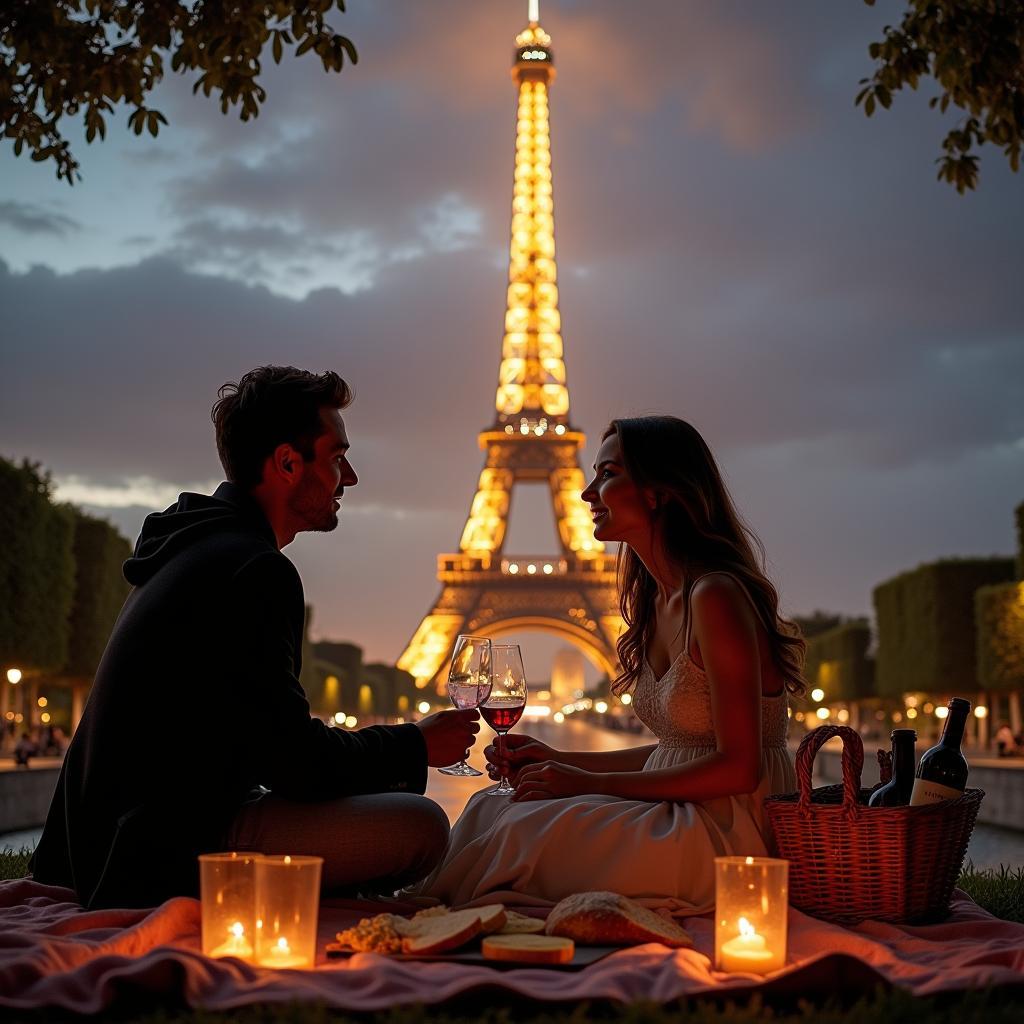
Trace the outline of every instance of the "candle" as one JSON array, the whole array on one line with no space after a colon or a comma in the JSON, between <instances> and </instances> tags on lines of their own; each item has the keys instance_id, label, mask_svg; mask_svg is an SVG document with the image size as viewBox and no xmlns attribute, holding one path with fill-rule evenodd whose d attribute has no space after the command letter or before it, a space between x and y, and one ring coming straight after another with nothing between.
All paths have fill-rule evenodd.
<instances>
[{"instance_id":1,"label":"candle","mask_svg":"<svg viewBox=\"0 0 1024 1024\"><path fill-rule=\"evenodd\" d=\"M746 856L716 857L715 967L719 970L764 975L782 968L786 961L788 894L788 862L765 857Z\"/></svg>"},{"instance_id":2,"label":"candle","mask_svg":"<svg viewBox=\"0 0 1024 1024\"><path fill-rule=\"evenodd\" d=\"M245 936L244 924L236 920L231 926L227 940L210 951L208 955L215 957L233 956L243 958L251 958L253 951L252 946Z\"/></svg>"},{"instance_id":3,"label":"candle","mask_svg":"<svg viewBox=\"0 0 1024 1024\"><path fill-rule=\"evenodd\" d=\"M722 944L719 957L722 970L729 972L753 971L761 974L767 966L775 957L775 953L768 949L765 937L757 933L755 929L745 918L741 917L739 923L740 934Z\"/></svg>"},{"instance_id":4,"label":"candle","mask_svg":"<svg viewBox=\"0 0 1024 1024\"><path fill-rule=\"evenodd\" d=\"M262 857L256 866L256 943L255 958L258 965L274 968L314 968L316 959L317 928L322 858L317 857L286 855Z\"/></svg>"},{"instance_id":5,"label":"candle","mask_svg":"<svg viewBox=\"0 0 1024 1024\"><path fill-rule=\"evenodd\" d=\"M290 945L286 937L280 937L266 951L260 961L261 965L276 968L299 967L309 966L307 957L292 952Z\"/></svg>"},{"instance_id":6,"label":"candle","mask_svg":"<svg viewBox=\"0 0 1024 1024\"><path fill-rule=\"evenodd\" d=\"M254 915L256 854L236 853L200 854L201 911L202 919L202 948L205 955L213 957L233 956L249 961L253 959L255 940Z\"/></svg>"}]
</instances>

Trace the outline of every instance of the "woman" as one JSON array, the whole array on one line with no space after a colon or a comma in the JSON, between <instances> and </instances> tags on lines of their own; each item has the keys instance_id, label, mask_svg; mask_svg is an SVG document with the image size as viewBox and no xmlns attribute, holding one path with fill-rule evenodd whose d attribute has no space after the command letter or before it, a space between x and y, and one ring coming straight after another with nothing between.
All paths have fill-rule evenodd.
<instances>
[{"instance_id":1,"label":"woman","mask_svg":"<svg viewBox=\"0 0 1024 1024\"><path fill-rule=\"evenodd\" d=\"M714 856L764 854L764 797L796 788L786 744L788 693L802 693L803 641L795 627L779 617L777 593L762 571L763 548L737 515L709 449L695 428L673 416L613 420L598 451L594 478L582 495L591 507L597 540L620 543L620 604L627 628L617 644L622 672L611 687L616 695L631 693L635 712L659 740L658 744L608 752L563 752L525 735L513 734L486 749L491 777L508 772L518 789L511 799L476 793L454 827L444 861L416 890L454 904L503 901L544 906L578 891L605 889L681 913L703 913L714 906Z\"/></svg>"}]
</instances>

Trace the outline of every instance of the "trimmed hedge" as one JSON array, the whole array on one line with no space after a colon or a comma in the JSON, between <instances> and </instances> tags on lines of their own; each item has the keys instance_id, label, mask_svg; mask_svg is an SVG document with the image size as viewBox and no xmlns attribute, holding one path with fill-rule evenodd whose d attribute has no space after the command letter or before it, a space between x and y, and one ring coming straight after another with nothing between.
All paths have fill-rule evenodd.
<instances>
[{"instance_id":1,"label":"trimmed hedge","mask_svg":"<svg viewBox=\"0 0 1024 1024\"><path fill-rule=\"evenodd\" d=\"M1016 575L1018 580L1024 581L1024 501L1015 510L1015 514L1017 538L1017 546Z\"/></svg>"},{"instance_id":2,"label":"trimmed hedge","mask_svg":"<svg viewBox=\"0 0 1024 1024\"><path fill-rule=\"evenodd\" d=\"M123 562L132 554L132 547L126 538L109 522L75 510L73 551L75 566L75 590L69 620L70 631L67 663L62 674L74 678L92 680L106 646L110 633L130 590L122 571Z\"/></svg>"},{"instance_id":3,"label":"trimmed hedge","mask_svg":"<svg viewBox=\"0 0 1024 1024\"><path fill-rule=\"evenodd\" d=\"M807 639L804 675L810 689L820 687L825 693L825 701L842 700L857 700L873 696L875 691L874 681L875 671L874 659L868 657L867 653L871 640L871 631L868 621L862 619L844 623Z\"/></svg>"},{"instance_id":4,"label":"trimmed hedge","mask_svg":"<svg viewBox=\"0 0 1024 1024\"><path fill-rule=\"evenodd\" d=\"M982 688L976 673L977 666L974 595L981 587L1008 582L1014 578L1015 564L1011 558L986 558L982 559L950 559L924 565L880 584L873 593L878 633L878 648L876 660L876 688L880 695L894 697L915 691L971 693Z\"/></svg>"},{"instance_id":5,"label":"trimmed hedge","mask_svg":"<svg viewBox=\"0 0 1024 1024\"><path fill-rule=\"evenodd\" d=\"M50 477L37 465L24 459L19 465L0 457L0 594L0 668L15 666L27 671L42 672L59 670L68 658L69 616L74 589L73 520L70 507L52 504Z\"/></svg>"},{"instance_id":6,"label":"trimmed hedge","mask_svg":"<svg viewBox=\"0 0 1024 1024\"><path fill-rule=\"evenodd\" d=\"M977 678L981 689L1003 691L1024 689L1024 581L984 587L978 590L975 596L975 618L977 633Z\"/></svg>"}]
</instances>

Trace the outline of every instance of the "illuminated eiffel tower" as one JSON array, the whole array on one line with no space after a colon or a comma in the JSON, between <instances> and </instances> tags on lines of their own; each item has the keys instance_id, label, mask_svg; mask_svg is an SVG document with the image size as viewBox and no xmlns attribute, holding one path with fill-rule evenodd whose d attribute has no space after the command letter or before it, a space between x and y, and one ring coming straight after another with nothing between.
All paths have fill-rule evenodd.
<instances>
[{"instance_id":1,"label":"illuminated eiffel tower","mask_svg":"<svg viewBox=\"0 0 1024 1024\"><path fill-rule=\"evenodd\" d=\"M548 94L555 75L549 34L540 26L537 0L529 0L529 26L517 36L512 76L518 88L518 101L508 289L495 421L478 435L486 458L457 553L438 556L439 596L396 664L414 676L419 687L434 685L442 693L454 641L459 632L498 636L512 631L537 630L558 634L582 649L610 677L618 670L615 642L622 626L616 593L614 559L594 537L590 513L580 497L585 483L578 456L586 437L570 423L556 278ZM504 544L512 489L517 482L548 482L561 552L551 557L506 554Z\"/></svg>"}]
</instances>

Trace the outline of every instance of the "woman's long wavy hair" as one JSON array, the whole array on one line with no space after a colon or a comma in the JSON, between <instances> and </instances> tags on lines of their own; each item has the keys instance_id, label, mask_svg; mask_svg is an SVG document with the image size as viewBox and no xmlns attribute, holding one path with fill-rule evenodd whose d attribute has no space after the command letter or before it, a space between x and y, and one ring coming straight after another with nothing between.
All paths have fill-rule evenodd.
<instances>
[{"instance_id":1,"label":"woman's long wavy hair","mask_svg":"<svg viewBox=\"0 0 1024 1024\"><path fill-rule=\"evenodd\" d=\"M648 416L613 420L602 439L617 433L625 471L639 488L654 492L657 504L652 513L651 528L658 536L662 552L682 574L684 582L684 606L689 614L691 587L702 574L714 571L730 572L744 582L768 634L772 657L791 694L802 694L806 688L802 673L805 643L796 624L778 616L778 593L766 575L764 546L738 514L710 449L697 430L688 423L672 416ZM621 613L627 628L616 644L622 671L611 688L617 695L631 690L639 677L654 628L657 582L630 546L622 544L618 555L618 577Z\"/></svg>"}]
</instances>

